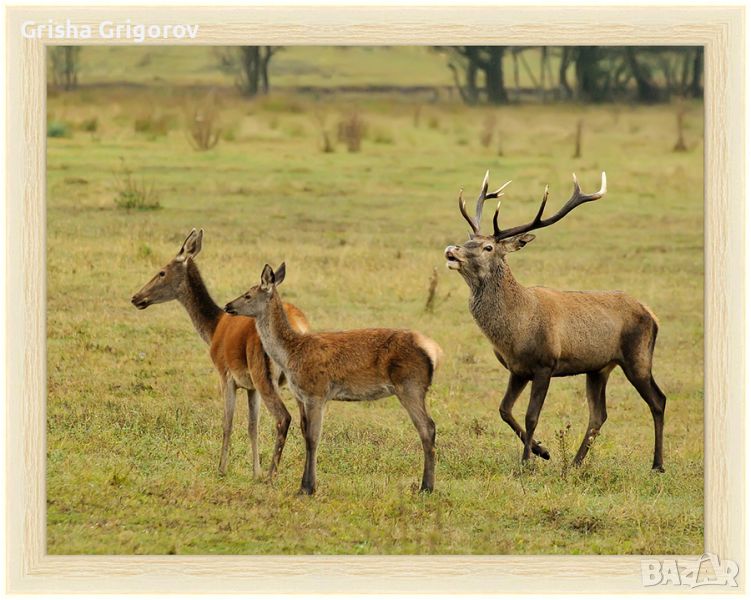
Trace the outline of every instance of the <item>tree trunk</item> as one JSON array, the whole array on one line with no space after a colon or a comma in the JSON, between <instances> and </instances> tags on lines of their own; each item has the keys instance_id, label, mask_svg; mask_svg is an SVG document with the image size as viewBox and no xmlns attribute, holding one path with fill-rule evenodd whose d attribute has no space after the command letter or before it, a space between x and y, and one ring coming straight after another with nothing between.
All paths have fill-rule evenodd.
<instances>
[{"instance_id":1,"label":"tree trunk","mask_svg":"<svg viewBox=\"0 0 751 600\"><path fill-rule=\"evenodd\" d=\"M571 57L571 48L564 46L562 49L562 54L559 69L559 87L563 90L563 94L566 99L570 99L573 95L572 90L567 80L567 72Z\"/></svg>"},{"instance_id":2,"label":"tree trunk","mask_svg":"<svg viewBox=\"0 0 751 600\"><path fill-rule=\"evenodd\" d=\"M697 47L695 53L693 63L693 69L692 78L690 86L690 95L695 98L702 98L703 96L702 80L703 72L703 47Z\"/></svg>"},{"instance_id":3,"label":"tree trunk","mask_svg":"<svg viewBox=\"0 0 751 600\"><path fill-rule=\"evenodd\" d=\"M599 62L600 54L599 47L595 46L582 46L577 49L575 62L577 83L577 94L580 100L595 102L602 102L605 98L605 93L602 87L600 67Z\"/></svg>"},{"instance_id":4,"label":"tree trunk","mask_svg":"<svg viewBox=\"0 0 751 600\"><path fill-rule=\"evenodd\" d=\"M635 49L632 47L626 47L625 51L627 60L637 84L637 92L638 100L642 102L651 103L657 102L660 98L660 92L656 85L652 82L650 73L647 68L638 62Z\"/></svg>"},{"instance_id":5,"label":"tree trunk","mask_svg":"<svg viewBox=\"0 0 751 600\"><path fill-rule=\"evenodd\" d=\"M488 60L483 65L485 76L487 99L490 104L504 104L508 103L508 98L506 90L504 86L503 65L504 47L491 47Z\"/></svg>"}]
</instances>

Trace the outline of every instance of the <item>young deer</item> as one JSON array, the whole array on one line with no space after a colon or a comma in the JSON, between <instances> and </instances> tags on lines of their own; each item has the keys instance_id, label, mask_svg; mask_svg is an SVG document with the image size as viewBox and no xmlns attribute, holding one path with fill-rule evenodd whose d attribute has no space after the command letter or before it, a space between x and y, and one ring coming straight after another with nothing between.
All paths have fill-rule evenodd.
<instances>
[{"instance_id":1,"label":"young deer","mask_svg":"<svg viewBox=\"0 0 751 600\"><path fill-rule=\"evenodd\" d=\"M224 403L223 440L219 470L221 474L226 474L237 389L244 388L247 392L249 411L248 432L251 442L254 477L260 474L258 439L259 395L276 421L276 443L269 470L270 479L275 474L285 443L291 417L277 392L277 384L282 383L280 369L270 361L263 348L253 319L228 315L214 302L206 288L194 259L202 247L203 229L197 232L194 228L187 237L176 256L131 298L131 302L140 310L154 304L177 300L184 306L201 338L210 346L210 355L219 376ZM284 309L294 330L300 332L308 331L308 323L303 313L291 304L285 304Z\"/></svg>"},{"instance_id":2,"label":"young deer","mask_svg":"<svg viewBox=\"0 0 751 600\"><path fill-rule=\"evenodd\" d=\"M435 426L426 409L425 396L443 353L437 343L415 331L387 329L369 329L322 333L304 333L292 327L277 289L284 279L286 270L284 262L275 273L268 264L262 271L260 284L226 305L226 312L255 317L258 331L266 351L281 367L292 391L301 406L302 418L301 427L306 443L306 462L301 484L301 493L314 494L316 487L316 458L325 405L330 400L373 400L396 395L408 413L419 434L424 452L424 469L420 490L430 491L434 488Z\"/></svg>"},{"instance_id":3,"label":"young deer","mask_svg":"<svg viewBox=\"0 0 751 600\"><path fill-rule=\"evenodd\" d=\"M483 181L474 219L469 216L460 191L459 206L461 213L472 229L469 240L461 246L448 246L445 251L448 268L459 272L470 287L469 308L477 324L492 344L497 358L510 372L507 390L500 406L500 416L524 443L523 460L529 459L532 453L548 460L549 452L533 438L551 378L586 373L589 423L583 440L573 462L580 464L607 417L605 390L609 375L615 366L620 366L628 379L650 408L654 423L654 448L653 469L663 471L662 442L666 398L652 377L652 357L658 329L657 319L649 308L624 293L616 291L601 292L559 291L542 287L524 287L516 281L506 261L506 255L522 248L536 237L527 232L554 224L579 205L602 197L606 192L606 177L603 171L601 189L594 194L583 195L574 175L574 193L562 208L549 218L542 218L548 196L547 186L539 210L531 223L500 230L498 223L500 201L493 217L494 233L488 237L479 231L484 200L501 197L504 186L488 194L488 173ZM511 408L530 380L533 385L523 430L514 418Z\"/></svg>"}]
</instances>

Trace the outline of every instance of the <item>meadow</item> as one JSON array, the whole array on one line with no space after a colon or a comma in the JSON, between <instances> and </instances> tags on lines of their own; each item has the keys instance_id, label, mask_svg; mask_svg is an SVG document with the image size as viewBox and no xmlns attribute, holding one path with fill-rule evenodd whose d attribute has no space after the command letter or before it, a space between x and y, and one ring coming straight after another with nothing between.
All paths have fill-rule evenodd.
<instances>
[{"instance_id":1,"label":"meadow","mask_svg":"<svg viewBox=\"0 0 751 600\"><path fill-rule=\"evenodd\" d=\"M686 152L674 152L676 106L520 105L470 108L445 100L432 104L405 94L308 96L280 91L251 102L227 85L217 87L214 97L220 135L215 148L197 152L186 139L186 106L205 100L175 73L175 85L91 86L50 96L47 198L48 393L47 408L47 541L50 554L592 554L698 554L703 548L703 106L686 105ZM302 309L317 330L381 326L419 329L440 343L446 355L427 400L437 428L436 490L430 495L417 493L423 457L417 433L397 400L329 405L318 458L319 491L313 497L297 496L304 456L295 403L286 387L281 393L294 419L276 481L253 480L246 430L247 406L239 401L228 474L218 475L223 404L207 349L181 306L174 302L136 311L129 298L173 256L192 227L204 229L203 250L196 261L216 302L222 305L256 282L264 263L288 263L282 296ZM468 313L466 283L444 267L443 248L466 239L467 227L456 206L460 186L471 203L487 168L493 185L512 179L503 202L502 223L517 224L534 216L545 185L550 184L549 211L569 198L573 170L586 192L598 186L600 170L608 171L608 196L579 208L508 260L521 283L571 289L622 289L648 304L661 319L653 374L667 396L664 475L650 472L654 428L648 408L618 369L608 385L608 420L582 468L568 467L588 421L583 377L555 379L551 386L535 436L551 450L551 460L520 466L521 445L497 412L508 376ZM366 126L360 152L349 152L336 138L337 124L356 114ZM154 210L118 207L128 176L134 190L160 206ZM261 409L261 467L269 465L273 423ZM572 159L577 121L583 122L582 156ZM434 269L438 278L433 309L425 309ZM322 127L332 136L333 152L322 152ZM526 409L527 391L516 404L517 417Z\"/></svg>"}]
</instances>

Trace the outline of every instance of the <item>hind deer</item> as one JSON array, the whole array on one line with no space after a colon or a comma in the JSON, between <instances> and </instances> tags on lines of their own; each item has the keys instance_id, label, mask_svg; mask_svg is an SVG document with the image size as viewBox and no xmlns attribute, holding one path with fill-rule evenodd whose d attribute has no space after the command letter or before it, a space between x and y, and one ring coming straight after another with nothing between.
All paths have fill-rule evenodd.
<instances>
[{"instance_id":1,"label":"hind deer","mask_svg":"<svg viewBox=\"0 0 751 600\"><path fill-rule=\"evenodd\" d=\"M487 172L477 201L475 218L469 216L460 191L458 208L471 229L470 240L460 246L452 245L444 249L448 268L459 272L470 288L469 309L477 324L492 344L496 358L510 372L507 389L500 405L500 417L509 425L524 444L522 459L527 460L534 454L549 460L549 452L533 437L552 377L586 374L586 388L590 422L574 460L574 464L580 464L607 417L605 391L610 372L618 365L650 409L654 424L654 446L653 469L663 471L663 427L666 398L652 376L652 359L658 328L657 319L648 307L626 294L618 291L591 292L555 290L543 287L524 287L516 281L506 261L507 255L520 249L536 238L528 232L553 225L581 204L602 198L606 192L606 176L603 171L600 191L583 195L574 174L574 192L559 211L545 219L543 215L548 197L547 186L537 215L528 223L501 230L498 223L500 200L493 218L493 235L482 235L480 225L485 200L501 197L506 184L494 192L488 192ZM523 430L514 418L512 410L517 399L530 381L531 393Z\"/></svg>"},{"instance_id":2,"label":"hind deer","mask_svg":"<svg viewBox=\"0 0 751 600\"><path fill-rule=\"evenodd\" d=\"M206 288L195 261L196 256L202 248L203 230L197 231L193 229L183 243L177 255L132 297L131 301L140 311L153 304L176 300L185 307L198 334L210 346L210 355L219 376L221 390L224 402L223 439L219 469L221 474L226 474L237 389L246 389L249 410L248 429L251 445L254 477L260 474L258 442L259 395L275 420L276 428L276 442L269 469L269 478L274 477L285 444L291 417L277 391L277 387L282 381L281 372L264 351L253 318L228 315L214 302ZM308 331L308 323L302 312L291 304L285 304L283 308L293 329L299 332Z\"/></svg>"},{"instance_id":3,"label":"hind deer","mask_svg":"<svg viewBox=\"0 0 751 600\"><path fill-rule=\"evenodd\" d=\"M387 329L368 329L320 333L305 333L293 328L277 289L285 277L286 270L284 262L276 272L267 264L262 271L260 283L225 306L227 313L254 316L260 337L267 352L281 367L292 391L301 406L303 433L306 445L306 459L300 493L313 494L316 489L316 460L325 406L329 400L374 400L396 395L417 429L424 451L424 468L420 490L432 491L434 486L435 440L435 426L427 411L425 397L443 353L437 343L415 331Z\"/></svg>"}]
</instances>

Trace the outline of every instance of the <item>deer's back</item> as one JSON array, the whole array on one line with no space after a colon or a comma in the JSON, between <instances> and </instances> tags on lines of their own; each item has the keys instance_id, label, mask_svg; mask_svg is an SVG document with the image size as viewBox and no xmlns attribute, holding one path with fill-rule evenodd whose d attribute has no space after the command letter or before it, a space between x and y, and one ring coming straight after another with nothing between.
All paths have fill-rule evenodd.
<instances>
[{"instance_id":1,"label":"deer's back","mask_svg":"<svg viewBox=\"0 0 751 600\"><path fill-rule=\"evenodd\" d=\"M394 394L394 387L409 381L428 387L441 352L436 343L418 333L407 330L383 329L361 329L349 331L313 333L301 336L294 350L289 353L287 374L291 384L301 390L304 395L352 400L376 399Z\"/></svg>"},{"instance_id":2,"label":"deer's back","mask_svg":"<svg viewBox=\"0 0 751 600\"><path fill-rule=\"evenodd\" d=\"M559 291L540 287L531 289L538 298L541 317L539 325L546 329L549 344L556 361L556 376L593 371L623 360L624 344L632 338L651 334L652 314L639 301L624 292L616 291Z\"/></svg>"}]
</instances>

